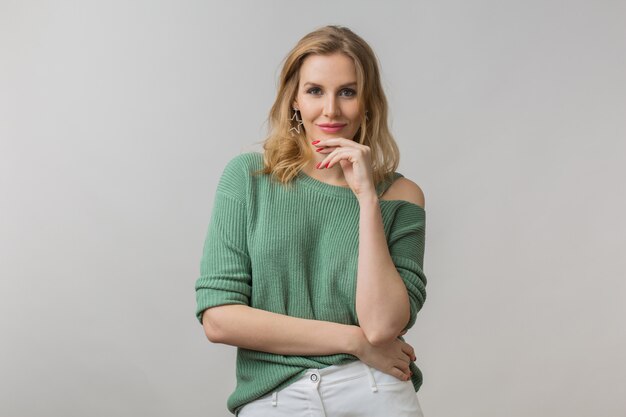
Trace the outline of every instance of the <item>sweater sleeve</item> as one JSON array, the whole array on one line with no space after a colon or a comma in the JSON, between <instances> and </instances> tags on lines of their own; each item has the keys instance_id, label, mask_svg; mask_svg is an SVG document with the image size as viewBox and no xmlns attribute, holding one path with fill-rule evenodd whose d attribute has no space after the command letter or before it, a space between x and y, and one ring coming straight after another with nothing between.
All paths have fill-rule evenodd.
<instances>
[{"instance_id":1,"label":"sweater sleeve","mask_svg":"<svg viewBox=\"0 0 626 417\"><path fill-rule=\"evenodd\" d=\"M419 206L411 203L400 205L391 228L388 244L391 257L397 269L407 288L410 304L410 319L404 330L410 329L415 323L417 314L424 304L426 297L426 288L427 279L423 271L423 263L425 244L425 210Z\"/></svg>"},{"instance_id":2,"label":"sweater sleeve","mask_svg":"<svg viewBox=\"0 0 626 417\"><path fill-rule=\"evenodd\" d=\"M234 158L226 166L220 179L215 196L210 220L204 243L200 264L200 275L195 284L196 298L196 317L202 324L202 314L207 308L229 304L249 304L249 298L251 294L251 264L247 244L247 214L245 198L246 172L240 158Z\"/></svg>"}]
</instances>

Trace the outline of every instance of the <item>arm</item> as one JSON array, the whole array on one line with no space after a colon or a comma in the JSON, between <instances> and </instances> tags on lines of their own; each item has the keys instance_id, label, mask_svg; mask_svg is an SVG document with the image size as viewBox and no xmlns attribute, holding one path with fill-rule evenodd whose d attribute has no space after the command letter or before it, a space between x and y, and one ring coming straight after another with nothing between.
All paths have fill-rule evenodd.
<instances>
[{"instance_id":1,"label":"arm","mask_svg":"<svg viewBox=\"0 0 626 417\"><path fill-rule=\"evenodd\" d=\"M342 353L354 354L360 346L358 342L365 339L359 326L342 325L338 323L297 318L250 307L250 299L252 291L252 269L247 243L248 222L247 205L249 170L245 154L232 159L226 166L217 187L211 218L205 239L200 265L200 275L195 284L197 305L196 316L203 326L206 335L210 341L273 353L291 355L322 355Z\"/></svg>"},{"instance_id":2,"label":"arm","mask_svg":"<svg viewBox=\"0 0 626 417\"><path fill-rule=\"evenodd\" d=\"M252 266L247 244L248 218L247 212L246 187L249 175L246 165L246 155L232 159L225 168L218 184L200 263L200 274L195 285L197 305L195 315L203 326L206 335L210 341L273 353L291 355L322 355L342 353L354 354L364 337L359 327L330 322L296 318L250 307L250 299L252 292Z\"/></svg>"},{"instance_id":3,"label":"arm","mask_svg":"<svg viewBox=\"0 0 626 417\"><path fill-rule=\"evenodd\" d=\"M231 345L254 350L286 355L328 355L342 353L356 355L364 338L363 333L358 326L346 325L333 322L305 319L279 314L251 307L246 305L233 304L219 306L207 309L202 315L202 323L207 337L211 342Z\"/></svg>"},{"instance_id":4,"label":"arm","mask_svg":"<svg viewBox=\"0 0 626 417\"><path fill-rule=\"evenodd\" d=\"M221 343L266 352L285 355L316 356L344 353L354 355L364 362L400 379L408 380L410 376L409 360L416 360L413 348L399 339L381 346L373 346L366 339L360 327L332 322L297 318L270 312L245 305L233 304L213 307L205 310L200 317L208 339L214 343Z\"/></svg>"},{"instance_id":5,"label":"arm","mask_svg":"<svg viewBox=\"0 0 626 417\"><path fill-rule=\"evenodd\" d=\"M356 309L360 325L369 342L373 345L382 344L398 336L409 320L410 309L407 289L398 272L391 258L387 244L382 219L377 195L360 199L359 245L356 299Z\"/></svg>"},{"instance_id":6,"label":"arm","mask_svg":"<svg viewBox=\"0 0 626 417\"><path fill-rule=\"evenodd\" d=\"M356 306L359 323L371 344L384 343L395 338L402 329L406 330L413 325L415 318L425 299L425 288L426 278L422 272L424 227L423 215L424 197L422 190L417 184L405 178L399 178L386 193L395 195L395 199L404 200L414 204L398 211L390 232L389 243L385 236L378 197L372 194L359 198L360 207L359 254L357 281L357 302Z\"/></svg>"}]
</instances>

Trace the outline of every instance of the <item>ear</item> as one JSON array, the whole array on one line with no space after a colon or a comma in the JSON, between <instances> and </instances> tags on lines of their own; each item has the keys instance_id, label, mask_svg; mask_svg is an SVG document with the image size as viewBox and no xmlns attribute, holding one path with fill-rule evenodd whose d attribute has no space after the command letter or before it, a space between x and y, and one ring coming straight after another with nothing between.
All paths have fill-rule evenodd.
<instances>
[{"instance_id":1,"label":"ear","mask_svg":"<svg viewBox=\"0 0 626 417\"><path fill-rule=\"evenodd\" d=\"M297 109L295 110L299 110L299 106L298 105L297 100L293 100L295 101L293 102L291 107Z\"/></svg>"}]
</instances>

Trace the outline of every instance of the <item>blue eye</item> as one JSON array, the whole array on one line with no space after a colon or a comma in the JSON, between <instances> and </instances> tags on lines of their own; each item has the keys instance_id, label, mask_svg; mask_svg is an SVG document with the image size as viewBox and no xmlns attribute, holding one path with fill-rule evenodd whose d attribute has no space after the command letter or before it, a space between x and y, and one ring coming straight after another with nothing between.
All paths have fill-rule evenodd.
<instances>
[{"instance_id":1,"label":"blue eye","mask_svg":"<svg viewBox=\"0 0 626 417\"><path fill-rule=\"evenodd\" d=\"M346 88L348 89L341 90L349 93L348 97L352 97L352 96L356 95L356 91L352 89Z\"/></svg>"},{"instance_id":2,"label":"blue eye","mask_svg":"<svg viewBox=\"0 0 626 417\"><path fill-rule=\"evenodd\" d=\"M342 90L341 91L341 95L345 97L353 97L357 94L355 90L350 88L346 88ZM306 91L308 95L309 94L318 95L316 92L321 91L319 87L312 87Z\"/></svg>"}]
</instances>

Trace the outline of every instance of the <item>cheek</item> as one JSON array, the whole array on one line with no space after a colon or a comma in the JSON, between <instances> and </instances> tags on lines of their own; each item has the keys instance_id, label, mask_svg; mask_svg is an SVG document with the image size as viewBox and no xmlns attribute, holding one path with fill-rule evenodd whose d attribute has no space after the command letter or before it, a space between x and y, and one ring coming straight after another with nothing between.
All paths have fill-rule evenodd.
<instances>
[{"instance_id":1,"label":"cheek","mask_svg":"<svg viewBox=\"0 0 626 417\"><path fill-rule=\"evenodd\" d=\"M309 106L301 106L300 109L300 113L303 120L304 121L309 121L314 118L317 117L316 114L315 109Z\"/></svg>"},{"instance_id":2,"label":"cheek","mask_svg":"<svg viewBox=\"0 0 626 417\"><path fill-rule=\"evenodd\" d=\"M353 120L358 120L359 118L359 108L358 103L352 101L349 105L345 106L344 110L344 114Z\"/></svg>"},{"instance_id":3,"label":"cheek","mask_svg":"<svg viewBox=\"0 0 626 417\"><path fill-rule=\"evenodd\" d=\"M358 110L351 113L349 117L353 124L358 125L356 126L360 125L361 121L361 117L359 114Z\"/></svg>"}]
</instances>

